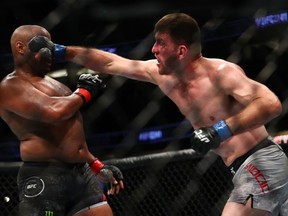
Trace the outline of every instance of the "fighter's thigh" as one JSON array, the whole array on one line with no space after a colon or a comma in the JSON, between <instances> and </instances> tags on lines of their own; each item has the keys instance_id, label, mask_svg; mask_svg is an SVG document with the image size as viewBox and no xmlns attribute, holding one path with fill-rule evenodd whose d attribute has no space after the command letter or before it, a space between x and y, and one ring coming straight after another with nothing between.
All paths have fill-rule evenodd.
<instances>
[{"instance_id":1,"label":"fighter's thigh","mask_svg":"<svg viewBox=\"0 0 288 216\"><path fill-rule=\"evenodd\" d=\"M272 215L268 212L263 210L255 209L251 208L252 204L252 200L253 199L249 198L246 204L242 204L234 202L227 202L223 210L222 215L223 216L232 216L230 215L237 216L270 216Z\"/></svg>"},{"instance_id":2,"label":"fighter's thigh","mask_svg":"<svg viewBox=\"0 0 288 216\"><path fill-rule=\"evenodd\" d=\"M80 212L74 215L75 216L93 216L97 215L106 216L113 216L113 213L111 207L110 208L109 204L104 204L106 205L103 205L93 208Z\"/></svg>"}]
</instances>

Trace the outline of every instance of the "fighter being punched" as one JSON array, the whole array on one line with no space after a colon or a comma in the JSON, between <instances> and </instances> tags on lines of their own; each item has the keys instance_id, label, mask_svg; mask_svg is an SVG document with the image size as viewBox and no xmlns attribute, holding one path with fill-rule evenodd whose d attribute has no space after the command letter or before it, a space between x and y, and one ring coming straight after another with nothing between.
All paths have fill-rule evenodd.
<instances>
[{"instance_id":1,"label":"fighter being punched","mask_svg":"<svg viewBox=\"0 0 288 216\"><path fill-rule=\"evenodd\" d=\"M178 107L181 112L189 121L195 130L191 139L192 148L203 154L211 149L221 157L226 165L233 171L234 176L233 180L234 188L223 210L222 216L273 215L288 215L288 161L282 149L271 140L264 125L281 113L281 103L275 94L264 85L247 77L242 68L235 64L222 59L204 57L201 52L201 36L200 29L196 21L188 15L183 13L173 13L164 16L156 23L154 28L155 42L152 49L156 59L143 61L124 58L118 55L93 48L88 49L82 47L53 45L65 53L65 59L82 65L90 69L114 75L118 75L141 81L149 82L158 86Z\"/></svg>"},{"instance_id":2,"label":"fighter being punched","mask_svg":"<svg viewBox=\"0 0 288 216\"><path fill-rule=\"evenodd\" d=\"M123 187L123 176L120 170L112 165L105 165L90 152L86 143L81 114L79 110L82 106L89 102L105 84L97 75L85 74L80 76L76 91L72 93L68 87L46 75L50 70L52 63L64 57L64 52L57 52L57 47L50 43L51 38L49 32L40 26L32 25L24 25L16 29L11 37L11 47L15 66L15 70L4 78L0 85L0 112L2 117L20 141L20 153L23 164L18 173L19 201L19 215L45 215L45 211L58 216L104 215L113 216L112 211L105 198L95 174L111 186L107 194L117 194ZM39 44L38 39L48 42L43 46Z\"/></svg>"}]
</instances>

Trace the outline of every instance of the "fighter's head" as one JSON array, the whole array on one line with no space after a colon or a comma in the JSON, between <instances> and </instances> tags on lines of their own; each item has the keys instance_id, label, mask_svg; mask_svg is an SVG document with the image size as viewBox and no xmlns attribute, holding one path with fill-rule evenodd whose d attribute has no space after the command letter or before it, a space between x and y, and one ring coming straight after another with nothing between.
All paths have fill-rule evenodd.
<instances>
[{"instance_id":1,"label":"fighter's head","mask_svg":"<svg viewBox=\"0 0 288 216\"><path fill-rule=\"evenodd\" d=\"M155 25L154 30L155 35L157 32L164 33L168 33L173 40L176 44L184 44L196 55L201 53L201 33L198 24L195 19L194 19L190 16L184 13L172 13L162 17Z\"/></svg>"},{"instance_id":2,"label":"fighter's head","mask_svg":"<svg viewBox=\"0 0 288 216\"><path fill-rule=\"evenodd\" d=\"M32 73L35 73L41 75L45 74L50 71L52 60L51 56L47 55L47 53L40 49L36 51L37 50L31 50L31 45L29 45L32 38L36 36L41 36L46 37L49 41L51 38L50 33L44 28L40 26L36 25L24 25L17 28L13 33L10 40L11 48L14 60L15 67L25 67L26 69L30 68Z\"/></svg>"}]
</instances>

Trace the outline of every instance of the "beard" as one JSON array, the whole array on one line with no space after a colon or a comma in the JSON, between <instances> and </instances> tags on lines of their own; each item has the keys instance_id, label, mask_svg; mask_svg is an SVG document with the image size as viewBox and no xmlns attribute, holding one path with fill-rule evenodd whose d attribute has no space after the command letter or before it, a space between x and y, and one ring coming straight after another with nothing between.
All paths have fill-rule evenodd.
<instances>
[{"instance_id":1,"label":"beard","mask_svg":"<svg viewBox=\"0 0 288 216\"><path fill-rule=\"evenodd\" d=\"M163 75L167 75L173 73L173 71L177 69L177 67L179 64L179 62L177 56L172 54L173 55L168 56L168 57L164 62L163 60L163 64L161 64L158 70L159 72L159 74Z\"/></svg>"}]
</instances>

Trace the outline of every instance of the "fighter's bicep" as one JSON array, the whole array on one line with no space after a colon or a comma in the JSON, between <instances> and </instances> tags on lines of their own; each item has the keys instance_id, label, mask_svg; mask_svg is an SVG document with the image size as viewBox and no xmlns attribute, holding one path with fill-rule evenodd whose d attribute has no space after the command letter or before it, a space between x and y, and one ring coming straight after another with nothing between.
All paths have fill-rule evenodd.
<instances>
[{"instance_id":1,"label":"fighter's bicep","mask_svg":"<svg viewBox=\"0 0 288 216\"><path fill-rule=\"evenodd\" d=\"M246 76L244 72L240 69L236 68L232 68L229 72L229 70L220 73L219 78L219 82L221 87L226 93L227 94L231 96L240 103L246 105L248 104L256 98L258 97L261 92L261 88L259 84Z\"/></svg>"},{"instance_id":2,"label":"fighter's bicep","mask_svg":"<svg viewBox=\"0 0 288 216\"><path fill-rule=\"evenodd\" d=\"M12 86L6 87L6 92L7 92L4 97L3 96L1 100L2 104L2 108L8 111L25 118L33 120L33 119L38 120L47 114L47 104L49 104L49 97L37 89L33 87L29 86L29 88L21 88L14 85L10 85Z\"/></svg>"},{"instance_id":3,"label":"fighter's bicep","mask_svg":"<svg viewBox=\"0 0 288 216\"><path fill-rule=\"evenodd\" d=\"M156 60L140 61L142 60L127 60L127 61L120 63L117 64L117 68L115 70L116 72L114 74L120 75L125 77L128 78L140 81L155 83L156 83L155 78L157 74L158 70Z\"/></svg>"}]
</instances>

